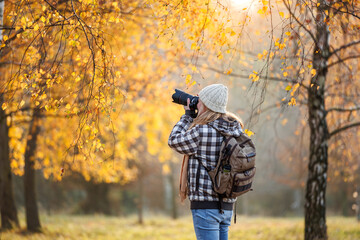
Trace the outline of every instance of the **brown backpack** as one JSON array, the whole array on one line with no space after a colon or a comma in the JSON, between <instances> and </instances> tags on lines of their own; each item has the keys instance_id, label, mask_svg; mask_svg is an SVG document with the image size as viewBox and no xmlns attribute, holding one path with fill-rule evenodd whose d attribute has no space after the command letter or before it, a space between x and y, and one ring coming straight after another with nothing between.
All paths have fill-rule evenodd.
<instances>
[{"instance_id":1,"label":"brown backpack","mask_svg":"<svg viewBox=\"0 0 360 240\"><path fill-rule=\"evenodd\" d=\"M250 138L246 134L242 133L239 137L226 136L221 146L219 159L215 169L208 171L208 172L213 184L213 190L219 194L220 198L232 198L237 197L251 190L252 184L256 170L255 165L255 157L256 155L255 146Z\"/></svg>"}]
</instances>

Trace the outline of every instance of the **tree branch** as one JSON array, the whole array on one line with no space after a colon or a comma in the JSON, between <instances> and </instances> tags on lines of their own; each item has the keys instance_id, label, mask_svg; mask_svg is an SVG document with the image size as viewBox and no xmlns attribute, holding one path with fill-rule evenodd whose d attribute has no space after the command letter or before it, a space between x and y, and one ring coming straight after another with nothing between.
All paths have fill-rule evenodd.
<instances>
[{"instance_id":1,"label":"tree branch","mask_svg":"<svg viewBox=\"0 0 360 240\"><path fill-rule=\"evenodd\" d=\"M340 63L342 63L346 61L347 60L353 59L360 58L360 55L352 55L354 56L349 56L345 58L342 58L341 60L341 58L337 61L330 64L328 64L327 68L329 68Z\"/></svg>"},{"instance_id":2,"label":"tree branch","mask_svg":"<svg viewBox=\"0 0 360 240\"><path fill-rule=\"evenodd\" d=\"M331 112L332 111L344 112L353 111L359 111L360 109L360 105L359 107L345 108L341 108L337 107L331 108L328 110L327 109L327 113Z\"/></svg>"},{"instance_id":3,"label":"tree branch","mask_svg":"<svg viewBox=\"0 0 360 240\"><path fill-rule=\"evenodd\" d=\"M350 128L360 126L360 122L354 122L356 123L349 124L335 130L330 133L329 138L330 138L335 135Z\"/></svg>"},{"instance_id":4,"label":"tree branch","mask_svg":"<svg viewBox=\"0 0 360 240\"><path fill-rule=\"evenodd\" d=\"M314 43L317 43L316 37L314 35L304 24L299 21L299 20L294 14L291 9L291 6L287 4L285 0L283 0L283 2L285 6L290 14L295 20L299 25L302 28L309 34L312 39L313 39Z\"/></svg>"},{"instance_id":5,"label":"tree branch","mask_svg":"<svg viewBox=\"0 0 360 240\"><path fill-rule=\"evenodd\" d=\"M259 75L260 80L261 79L264 79L272 81L282 82L289 83L299 83L300 85L301 86L307 89L308 87L300 82L299 82L292 80L284 79L273 77L263 76ZM232 77L236 77L240 78L249 79L249 75L242 75L233 73L227 74L223 73L225 72L211 67L206 67L206 69L222 74ZM203 66L202 68L204 68Z\"/></svg>"},{"instance_id":6,"label":"tree branch","mask_svg":"<svg viewBox=\"0 0 360 240\"><path fill-rule=\"evenodd\" d=\"M354 41L340 47L331 52L330 51L329 57L338 52L342 50L352 46L355 45L360 44L360 40L356 41Z\"/></svg>"}]
</instances>

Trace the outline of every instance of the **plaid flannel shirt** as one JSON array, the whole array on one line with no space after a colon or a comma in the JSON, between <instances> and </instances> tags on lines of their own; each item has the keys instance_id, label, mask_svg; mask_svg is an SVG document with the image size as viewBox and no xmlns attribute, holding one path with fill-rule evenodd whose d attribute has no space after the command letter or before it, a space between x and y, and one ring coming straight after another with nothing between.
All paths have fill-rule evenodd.
<instances>
[{"instance_id":1,"label":"plaid flannel shirt","mask_svg":"<svg viewBox=\"0 0 360 240\"><path fill-rule=\"evenodd\" d=\"M222 142L224 138L219 132L209 125L210 124L216 125L215 121L206 125L197 125L188 131L187 131L193 120L190 116L183 115L178 123L174 127L169 137L168 143L171 148L175 149L178 153L189 155L188 177L189 195L189 201L219 201L218 195L212 190L212 182L208 174L206 169L210 170L216 167ZM232 198L230 199L224 199L223 202L235 202L236 198ZM237 128L236 127L235 136L241 132L241 127ZM222 125L220 128L224 128Z\"/></svg>"}]
</instances>

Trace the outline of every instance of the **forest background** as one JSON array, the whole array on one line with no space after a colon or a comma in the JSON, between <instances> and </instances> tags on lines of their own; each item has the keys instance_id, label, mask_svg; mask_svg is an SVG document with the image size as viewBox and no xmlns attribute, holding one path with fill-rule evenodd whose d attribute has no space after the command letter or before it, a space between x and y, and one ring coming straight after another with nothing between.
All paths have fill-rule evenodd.
<instances>
[{"instance_id":1,"label":"forest background","mask_svg":"<svg viewBox=\"0 0 360 240\"><path fill-rule=\"evenodd\" d=\"M179 172L182 157L168 148L167 139L173 126L184 112L182 106L172 103L171 97L176 87L194 95L203 87L212 83L221 83L229 86L229 99L228 110L240 116L246 125L244 130L255 142L257 149L257 173L252 192L240 197L237 203L237 213L244 216L277 217L305 217L304 239L327 239L326 216L346 216L360 219L359 173L360 97L358 76L360 51L359 1L290 1L286 0L202 1L144 1L47 0L43 1L22 0L18 1L0 1L2 25L0 57L0 85L1 207L2 229L10 229L19 226L18 212L26 221L26 229L31 232L42 231L41 215L77 214L101 214L125 217L136 215L138 223L144 223L149 216L164 215L176 219L189 215L188 203L180 204L177 196Z\"/></svg>"}]
</instances>

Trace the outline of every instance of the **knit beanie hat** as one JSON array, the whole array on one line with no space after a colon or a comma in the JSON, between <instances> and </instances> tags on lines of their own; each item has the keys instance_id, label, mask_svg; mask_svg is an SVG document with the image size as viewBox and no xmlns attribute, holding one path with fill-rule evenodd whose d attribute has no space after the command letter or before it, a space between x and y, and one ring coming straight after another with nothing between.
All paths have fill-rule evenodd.
<instances>
[{"instance_id":1,"label":"knit beanie hat","mask_svg":"<svg viewBox=\"0 0 360 240\"><path fill-rule=\"evenodd\" d=\"M199 99L203 102L206 107L215 112L222 113L226 113L226 107L228 99L228 88L225 86L221 84L213 84L208 86L207 86L200 91L199 94Z\"/></svg>"}]
</instances>

